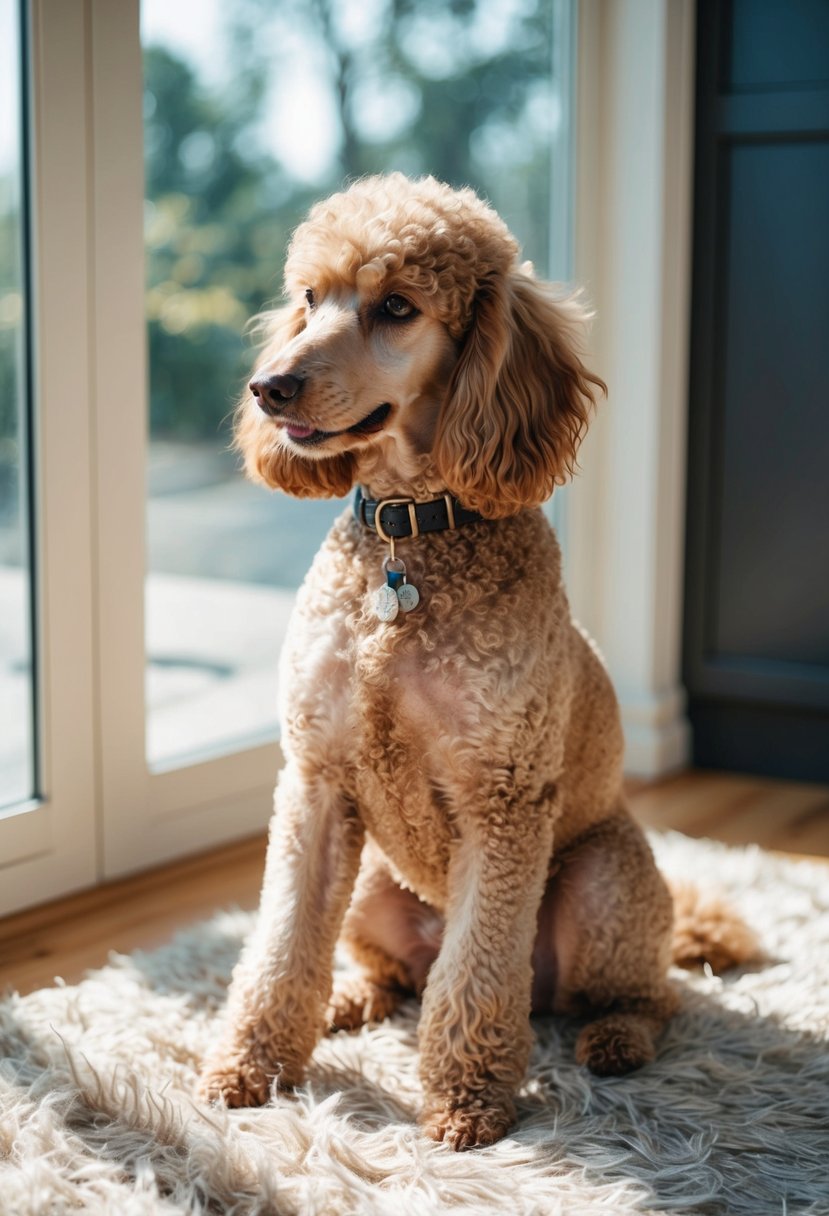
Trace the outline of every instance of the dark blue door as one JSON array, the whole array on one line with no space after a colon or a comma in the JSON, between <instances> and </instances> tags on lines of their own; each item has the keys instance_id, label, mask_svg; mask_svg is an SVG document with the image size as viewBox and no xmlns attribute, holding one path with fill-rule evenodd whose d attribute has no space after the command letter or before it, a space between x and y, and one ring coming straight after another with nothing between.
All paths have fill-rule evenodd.
<instances>
[{"instance_id":1,"label":"dark blue door","mask_svg":"<svg viewBox=\"0 0 829 1216\"><path fill-rule=\"evenodd\" d=\"M697 111L686 580L685 679L689 694L696 764L815 780L829 780L829 0L700 0L698 7Z\"/></svg>"}]
</instances>

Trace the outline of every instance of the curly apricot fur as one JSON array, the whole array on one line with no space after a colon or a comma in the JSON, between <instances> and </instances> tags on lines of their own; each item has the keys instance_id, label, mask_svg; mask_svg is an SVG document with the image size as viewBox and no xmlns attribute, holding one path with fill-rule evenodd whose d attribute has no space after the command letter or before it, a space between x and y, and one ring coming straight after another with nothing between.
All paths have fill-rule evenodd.
<instances>
[{"instance_id":1,"label":"curly apricot fur","mask_svg":"<svg viewBox=\"0 0 829 1216\"><path fill-rule=\"evenodd\" d=\"M257 376L292 376L299 388L265 415L250 396L239 407L236 439L251 477L299 496L342 495L358 480L370 495L429 499L449 491L486 518L454 531L433 532L397 546L422 600L419 610L382 624L370 606L387 548L346 511L333 526L300 590L282 661L280 688L284 769L280 774L258 925L233 976L223 1037L205 1066L201 1093L233 1105L265 1101L272 1081L297 1083L319 1037L332 1022L344 1028L388 1016L406 990L423 996L420 1036L424 1132L458 1150L492 1143L510 1127L531 1044L530 1009L587 1017L577 1058L598 1073L616 1073L648 1062L677 1000L666 975L673 948L672 900L622 795L622 735L614 692L596 649L569 614L556 538L538 506L572 470L600 381L582 363L583 310L577 299L533 279L503 221L471 191L395 175L365 180L315 206L292 240L286 268L287 307L266 317ZM340 933L362 970L332 991L332 955ZM402 294L413 307L402 325L383 314L389 293ZM700 949L684 902L681 947ZM722 915L708 919L725 944ZM382 404L380 426L367 425Z\"/></svg>"}]
</instances>

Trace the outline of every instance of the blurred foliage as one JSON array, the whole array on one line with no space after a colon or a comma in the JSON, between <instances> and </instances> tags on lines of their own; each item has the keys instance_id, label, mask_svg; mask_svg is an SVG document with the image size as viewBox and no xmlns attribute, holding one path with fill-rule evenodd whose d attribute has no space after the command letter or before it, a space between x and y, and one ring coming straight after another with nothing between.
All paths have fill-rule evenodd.
<instances>
[{"instance_id":1,"label":"blurred foliage","mask_svg":"<svg viewBox=\"0 0 829 1216\"><path fill-rule=\"evenodd\" d=\"M21 450L20 435L20 381L23 357L22 344L23 308L21 259L22 255L21 217L16 195L16 180L0 181L0 524L16 519L18 510ZM4 543L0 560L9 560L8 545Z\"/></svg>"},{"instance_id":2,"label":"blurred foliage","mask_svg":"<svg viewBox=\"0 0 829 1216\"><path fill-rule=\"evenodd\" d=\"M273 275L281 254L284 234L267 224L269 183L276 169L272 163L258 166L244 158L236 148L244 126L237 113L202 88L189 66L158 46L145 52L145 144L146 178L145 235L148 263L147 313L151 378L150 418L153 433L191 437L216 434L243 374L245 350L241 335L246 318L275 290Z\"/></svg>"},{"instance_id":3,"label":"blurred foliage","mask_svg":"<svg viewBox=\"0 0 829 1216\"><path fill-rule=\"evenodd\" d=\"M290 232L312 202L358 175L398 168L411 174L431 173L454 184L472 184L491 199L524 242L528 253L542 268L546 264L550 175L552 5L546 0L518 0L493 6L489 0L377 0L354 26L354 0L238 0L225 8L227 63L243 65L220 86L207 87L188 64L161 45L145 50L146 241L148 261L147 312L151 377L151 429L154 437L213 437L226 422L251 358L243 327L248 318L279 297L281 266ZM268 146L266 126L283 60L298 38L310 53L308 71L322 63L337 122L336 153L315 184L296 179Z\"/></svg>"}]
</instances>

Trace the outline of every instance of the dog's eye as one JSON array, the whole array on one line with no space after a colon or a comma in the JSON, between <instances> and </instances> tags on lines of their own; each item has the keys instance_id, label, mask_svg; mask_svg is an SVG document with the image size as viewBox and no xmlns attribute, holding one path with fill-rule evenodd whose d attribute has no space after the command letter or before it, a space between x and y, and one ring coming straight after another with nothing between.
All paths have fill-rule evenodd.
<instances>
[{"instance_id":1,"label":"dog's eye","mask_svg":"<svg viewBox=\"0 0 829 1216\"><path fill-rule=\"evenodd\" d=\"M314 309L316 302L313 289L307 288L305 291L305 299L308 305L309 309Z\"/></svg>"},{"instance_id":2,"label":"dog's eye","mask_svg":"<svg viewBox=\"0 0 829 1216\"><path fill-rule=\"evenodd\" d=\"M386 298L382 306L382 312L386 315L398 319L406 318L414 315L417 311L412 303L399 294L393 293Z\"/></svg>"}]
</instances>

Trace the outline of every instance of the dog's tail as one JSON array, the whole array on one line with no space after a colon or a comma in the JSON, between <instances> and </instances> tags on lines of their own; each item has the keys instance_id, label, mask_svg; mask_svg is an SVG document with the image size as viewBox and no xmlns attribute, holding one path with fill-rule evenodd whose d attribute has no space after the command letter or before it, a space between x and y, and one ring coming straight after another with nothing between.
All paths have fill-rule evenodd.
<instances>
[{"instance_id":1,"label":"dog's tail","mask_svg":"<svg viewBox=\"0 0 829 1216\"><path fill-rule=\"evenodd\" d=\"M755 934L735 910L717 894L704 894L692 883L674 882L669 884L674 902L674 925L672 949L673 963L690 969L707 963L716 974L734 966L762 959L763 955Z\"/></svg>"}]
</instances>

